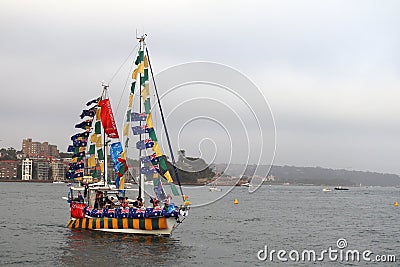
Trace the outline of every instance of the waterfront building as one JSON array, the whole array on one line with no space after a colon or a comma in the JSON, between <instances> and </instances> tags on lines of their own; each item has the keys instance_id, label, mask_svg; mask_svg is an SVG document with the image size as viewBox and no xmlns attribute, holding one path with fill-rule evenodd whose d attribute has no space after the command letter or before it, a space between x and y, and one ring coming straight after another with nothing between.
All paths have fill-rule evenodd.
<instances>
[{"instance_id":1,"label":"waterfront building","mask_svg":"<svg viewBox=\"0 0 400 267\"><path fill-rule=\"evenodd\" d=\"M16 160L4 160L0 161L0 179L9 180L13 180L18 178L18 161Z\"/></svg>"},{"instance_id":2,"label":"waterfront building","mask_svg":"<svg viewBox=\"0 0 400 267\"><path fill-rule=\"evenodd\" d=\"M32 180L33 178L33 160L27 158L23 160L22 161L22 170L21 168L22 174L22 180Z\"/></svg>"},{"instance_id":3,"label":"waterfront building","mask_svg":"<svg viewBox=\"0 0 400 267\"><path fill-rule=\"evenodd\" d=\"M35 160L34 163L36 166L37 177L35 178L38 180L49 180L50 165L48 161L44 160Z\"/></svg>"},{"instance_id":4,"label":"waterfront building","mask_svg":"<svg viewBox=\"0 0 400 267\"><path fill-rule=\"evenodd\" d=\"M50 163L50 165L52 176L52 180L57 181L61 181L65 179L66 168L66 164L61 161L54 161Z\"/></svg>"},{"instance_id":5,"label":"waterfront building","mask_svg":"<svg viewBox=\"0 0 400 267\"><path fill-rule=\"evenodd\" d=\"M28 139L23 139L22 144L22 151L25 155L26 157L33 158L43 158L48 157L55 158L59 158L59 151L56 145L51 145L47 142L39 143L41 142L35 142L30 138L26 138Z\"/></svg>"}]
</instances>

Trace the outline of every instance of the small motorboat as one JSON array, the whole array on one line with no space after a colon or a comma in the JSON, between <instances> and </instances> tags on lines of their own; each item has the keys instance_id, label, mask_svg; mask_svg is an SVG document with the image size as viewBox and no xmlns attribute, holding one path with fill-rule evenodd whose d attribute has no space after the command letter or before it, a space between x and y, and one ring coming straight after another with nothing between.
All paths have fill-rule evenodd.
<instances>
[{"instance_id":1,"label":"small motorboat","mask_svg":"<svg viewBox=\"0 0 400 267\"><path fill-rule=\"evenodd\" d=\"M350 190L347 188L345 188L341 186L338 186L333 189L338 190Z\"/></svg>"},{"instance_id":2,"label":"small motorboat","mask_svg":"<svg viewBox=\"0 0 400 267\"><path fill-rule=\"evenodd\" d=\"M221 192L222 190L222 189L215 186L211 186L208 188L210 192Z\"/></svg>"},{"instance_id":3,"label":"small motorboat","mask_svg":"<svg viewBox=\"0 0 400 267\"><path fill-rule=\"evenodd\" d=\"M323 188L322 191L325 192L330 192L332 190L328 188Z\"/></svg>"}]
</instances>

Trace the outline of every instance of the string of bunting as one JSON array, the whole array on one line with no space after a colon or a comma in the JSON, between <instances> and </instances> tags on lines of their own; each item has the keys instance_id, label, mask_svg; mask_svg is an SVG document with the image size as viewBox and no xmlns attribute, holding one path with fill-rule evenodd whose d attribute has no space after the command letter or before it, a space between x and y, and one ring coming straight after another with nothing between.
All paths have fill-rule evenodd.
<instances>
[{"instance_id":1,"label":"string of bunting","mask_svg":"<svg viewBox=\"0 0 400 267\"><path fill-rule=\"evenodd\" d=\"M154 180L154 189L157 194L165 195L162 189L162 184L158 174L162 176L170 183L173 194L177 196L179 193L174 184L166 163L166 158L163 154L157 139L156 133L153 126L153 122L151 110L149 86L149 63L146 55L144 55L144 51L140 50L136 59L135 63L137 67L132 74L132 79L134 79L131 88L131 93L133 93L135 88L136 83L140 82L141 96L144 108L144 113L132 113L130 110L130 121L140 122L145 120L146 124L142 126L135 126L131 127L132 131L134 135L144 134L148 134L148 139L138 141L136 144L136 149L152 149L153 153L140 159L144 163L151 163L151 165L142 167L140 172L146 175L153 175ZM164 199L164 196L160 197Z\"/></svg>"},{"instance_id":2,"label":"string of bunting","mask_svg":"<svg viewBox=\"0 0 400 267\"><path fill-rule=\"evenodd\" d=\"M87 119L75 125L75 128L83 129L84 131L71 136L72 145L69 145L67 151L73 153L71 161L69 168L66 174L66 179L72 179L79 178L84 176L86 149L93 122L98 107L97 103L101 99L97 98L86 103L87 107L93 104L96 104L90 108L83 110L80 116L81 119L88 117ZM88 166L90 167L92 161L88 161ZM88 154L90 154L90 150Z\"/></svg>"}]
</instances>

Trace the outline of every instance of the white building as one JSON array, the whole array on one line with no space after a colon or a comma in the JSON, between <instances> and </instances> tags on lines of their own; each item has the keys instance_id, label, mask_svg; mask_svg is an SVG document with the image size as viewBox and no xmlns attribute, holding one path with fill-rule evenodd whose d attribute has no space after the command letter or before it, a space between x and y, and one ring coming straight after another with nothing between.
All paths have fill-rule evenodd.
<instances>
[{"instance_id":1,"label":"white building","mask_svg":"<svg viewBox=\"0 0 400 267\"><path fill-rule=\"evenodd\" d=\"M22 180L32 180L33 161L33 160L30 159L28 158L24 160L22 160Z\"/></svg>"}]
</instances>

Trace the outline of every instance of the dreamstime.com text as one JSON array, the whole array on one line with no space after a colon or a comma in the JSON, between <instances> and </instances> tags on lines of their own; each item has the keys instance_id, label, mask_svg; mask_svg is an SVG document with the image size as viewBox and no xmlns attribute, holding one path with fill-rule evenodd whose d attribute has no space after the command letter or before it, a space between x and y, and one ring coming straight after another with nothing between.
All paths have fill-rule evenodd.
<instances>
[{"instance_id":1,"label":"dreamstime.com text","mask_svg":"<svg viewBox=\"0 0 400 267\"><path fill-rule=\"evenodd\" d=\"M369 262L396 262L396 255L391 255L375 254L370 250L347 249L348 245L346 239L341 238L336 241L336 247L332 248L332 246L327 249L319 251L305 249L301 251L295 250L291 250L289 251L281 249L277 250L273 249L269 249L267 245L262 249L257 252L257 258L261 261L276 261L285 262L289 261L298 262L315 262L324 261L347 262L358 262L362 261Z\"/></svg>"}]
</instances>

